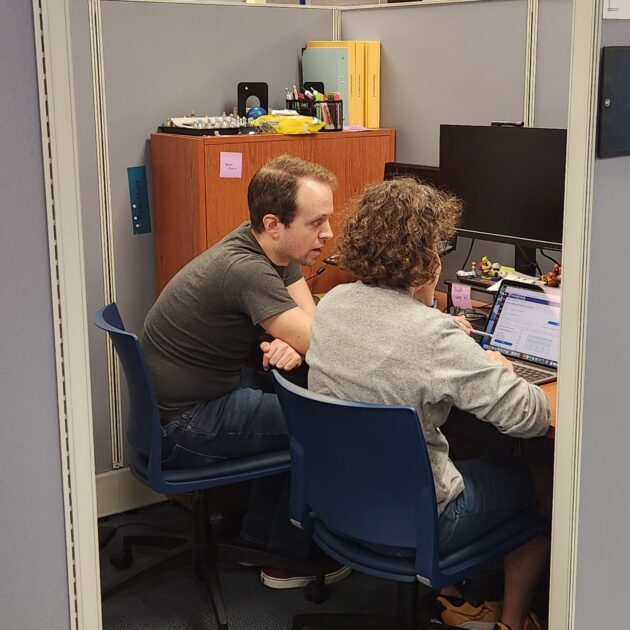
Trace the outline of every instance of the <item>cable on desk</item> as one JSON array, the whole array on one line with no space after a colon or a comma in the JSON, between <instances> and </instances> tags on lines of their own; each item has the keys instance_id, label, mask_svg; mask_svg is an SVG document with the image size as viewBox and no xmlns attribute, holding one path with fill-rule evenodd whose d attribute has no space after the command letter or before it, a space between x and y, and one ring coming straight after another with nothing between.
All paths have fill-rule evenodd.
<instances>
[{"instance_id":1,"label":"cable on desk","mask_svg":"<svg viewBox=\"0 0 630 630\"><path fill-rule=\"evenodd\" d=\"M462 270L465 270L467 264L469 259L472 252L473 247L475 243L474 237L471 241L470 247L468 251L467 255L463 264L461 267Z\"/></svg>"},{"instance_id":2,"label":"cable on desk","mask_svg":"<svg viewBox=\"0 0 630 630\"><path fill-rule=\"evenodd\" d=\"M532 260L529 260L528 266L533 266L537 271L539 275L543 275L540 267L536 259ZM516 245L516 246L521 252L526 259L527 257L527 253L525 249L520 245Z\"/></svg>"},{"instance_id":3,"label":"cable on desk","mask_svg":"<svg viewBox=\"0 0 630 630\"><path fill-rule=\"evenodd\" d=\"M560 263L556 260L550 256L546 254L544 250L541 247L540 251L541 255L554 263L560 265Z\"/></svg>"}]
</instances>

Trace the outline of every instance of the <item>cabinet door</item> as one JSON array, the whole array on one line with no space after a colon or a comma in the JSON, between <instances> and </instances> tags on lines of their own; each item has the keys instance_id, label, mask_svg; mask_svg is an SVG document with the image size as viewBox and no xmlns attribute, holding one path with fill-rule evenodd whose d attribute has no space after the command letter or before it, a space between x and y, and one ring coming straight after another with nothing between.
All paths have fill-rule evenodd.
<instances>
[{"instance_id":1,"label":"cabinet door","mask_svg":"<svg viewBox=\"0 0 630 630\"><path fill-rule=\"evenodd\" d=\"M151 136L152 168L153 221L156 281L158 295L168 281L189 261L206 249L205 213L205 182L203 166L203 139L167 134L156 133Z\"/></svg>"},{"instance_id":2,"label":"cabinet door","mask_svg":"<svg viewBox=\"0 0 630 630\"><path fill-rule=\"evenodd\" d=\"M376 133L342 134L320 135L314 145L313 160L321 164L336 174L338 182L334 195L334 212L331 224L335 236L342 232L350 203L358 197L366 186L383 180L385 162L394 160L394 139L392 130L384 130ZM336 268L328 268L325 272L308 283L314 293L325 292L340 283L349 281L353 277ZM324 248L323 257L328 256L334 251L334 237ZM309 270L305 269L305 276L312 275L321 263L317 263Z\"/></svg>"},{"instance_id":3,"label":"cabinet door","mask_svg":"<svg viewBox=\"0 0 630 630\"><path fill-rule=\"evenodd\" d=\"M249 182L258 169L273 157L285 153L301 157L308 160L312 159L312 143L307 142L301 136L291 137L254 137L246 138L241 141L218 142L210 141L205 148L206 196L206 235L207 247L211 246L249 218L247 202L247 190ZM242 153L242 170L240 178L220 178L221 152Z\"/></svg>"}]
</instances>

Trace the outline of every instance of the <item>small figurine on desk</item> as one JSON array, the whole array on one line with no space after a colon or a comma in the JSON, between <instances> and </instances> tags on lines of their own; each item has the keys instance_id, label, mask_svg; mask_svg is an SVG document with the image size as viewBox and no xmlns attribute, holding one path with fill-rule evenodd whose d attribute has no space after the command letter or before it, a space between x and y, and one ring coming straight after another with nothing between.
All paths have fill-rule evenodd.
<instances>
[{"instance_id":1,"label":"small figurine on desk","mask_svg":"<svg viewBox=\"0 0 630 630\"><path fill-rule=\"evenodd\" d=\"M507 273L499 262L491 262L487 256L483 256L479 263L473 261L471 264L471 271L474 272L477 277L484 279L499 279L505 277Z\"/></svg>"},{"instance_id":2,"label":"small figurine on desk","mask_svg":"<svg viewBox=\"0 0 630 630\"><path fill-rule=\"evenodd\" d=\"M480 270L480 275L483 277L490 277L489 274L492 268L492 263L487 256L482 256L481 262L479 266Z\"/></svg>"},{"instance_id":3,"label":"small figurine on desk","mask_svg":"<svg viewBox=\"0 0 630 630\"><path fill-rule=\"evenodd\" d=\"M541 276L541 280L543 281L546 286L556 287L560 286L562 273L562 266L556 263L553 266L551 271Z\"/></svg>"},{"instance_id":4,"label":"small figurine on desk","mask_svg":"<svg viewBox=\"0 0 630 630\"><path fill-rule=\"evenodd\" d=\"M501 264L495 261L492 265L490 272L489 270L489 275L493 278L497 279L501 277Z\"/></svg>"}]
</instances>

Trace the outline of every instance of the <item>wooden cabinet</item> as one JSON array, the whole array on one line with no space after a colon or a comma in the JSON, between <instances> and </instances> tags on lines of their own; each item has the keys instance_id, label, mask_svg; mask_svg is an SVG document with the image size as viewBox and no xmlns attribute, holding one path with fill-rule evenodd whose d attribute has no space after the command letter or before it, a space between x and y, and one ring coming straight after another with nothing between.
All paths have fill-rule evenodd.
<instances>
[{"instance_id":1,"label":"wooden cabinet","mask_svg":"<svg viewBox=\"0 0 630 630\"><path fill-rule=\"evenodd\" d=\"M153 208L155 247L156 285L159 293L174 274L189 261L219 240L248 218L247 187L252 176L263 164L276 155L287 153L322 164L337 175L338 185L334 193L335 210L331 224L335 234L342 230L347 203L360 194L366 184L382 181L385 162L394 160L394 130L380 129L363 132L320 133L306 136L276 136L272 135L203 137L156 133L151 136ZM240 178L223 178L219 177L221 152L242 153L242 173ZM326 291L347 278L346 274L333 267L328 267L326 271L309 282L313 293ZM311 276L322 263L318 261L313 267L304 268L305 278ZM329 241L324 250L323 257L330 255L335 244Z\"/></svg>"}]
</instances>

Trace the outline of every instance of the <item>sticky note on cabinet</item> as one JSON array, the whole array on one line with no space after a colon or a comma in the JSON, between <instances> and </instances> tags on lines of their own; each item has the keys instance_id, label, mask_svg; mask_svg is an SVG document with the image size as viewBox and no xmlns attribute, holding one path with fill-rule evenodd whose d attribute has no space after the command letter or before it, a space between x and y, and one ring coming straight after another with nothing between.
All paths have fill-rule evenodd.
<instances>
[{"instance_id":1,"label":"sticky note on cabinet","mask_svg":"<svg viewBox=\"0 0 630 630\"><path fill-rule=\"evenodd\" d=\"M220 169L219 178L241 178L242 172L242 152L220 152Z\"/></svg>"},{"instance_id":2,"label":"sticky note on cabinet","mask_svg":"<svg viewBox=\"0 0 630 630\"><path fill-rule=\"evenodd\" d=\"M453 305L461 309L468 309L472 308L471 297L471 285L457 284L455 283L451 285L451 300Z\"/></svg>"}]
</instances>

